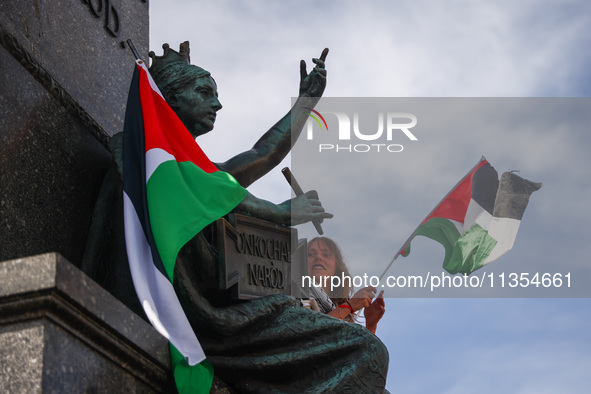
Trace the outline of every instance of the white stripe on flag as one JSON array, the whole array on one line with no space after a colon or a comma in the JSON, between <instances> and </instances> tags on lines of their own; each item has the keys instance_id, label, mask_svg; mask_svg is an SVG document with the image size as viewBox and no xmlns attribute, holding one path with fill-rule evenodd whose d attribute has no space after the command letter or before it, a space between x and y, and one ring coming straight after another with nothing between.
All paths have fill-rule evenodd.
<instances>
[{"instance_id":1,"label":"white stripe on flag","mask_svg":"<svg viewBox=\"0 0 591 394\"><path fill-rule=\"evenodd\" d=\"M144 61L138 60L136 60L136 64L140 66L146 73L147 74L150 85L153 90L164 99L162 94L156 84L146 66Z\"/></svg>"},{"instance_id":2,"label":"white stripe on flag","mask_svg":"<svg viewBox=\"0 0 591 394\"><path fill-rule=\"evenodd\" d=\"M150 178L151 176L158 166L164 162L168 161L175 160L175 157L161 148L153 148L146 152L145 158L146 164L146 183Z\"/></svg>"},{"instance_id":3,"label":"white stripe on flag","mask_svg":"<svg viewBox=\"0 0 591 394\"><path fill-rule=\"evenodd\" d=\"M483 229L488 231L489 229L492 218L492 215L479 205L475 200L471 199L468 206L464 221L464 227L467 231L476 223L480 225Z\"/></svg>"},{"instance_id":4,"label":"white stripe on flag","mask_svg":"<svg viewBox=\"0 0 591 394\"><path fill-rule=\"evenodd\" d=\"M509 218L505 218L493 217L488 232L489 235L494 238L497 242L491 253L484 262L483 266L499 258L513 247L520 224L520 220Z\"/></svg>"},{"instance_id":5,"label":"white stripe on flag","mask_svg":"<svg viewBox=\"0 0 591 394\"><path fill-rule=\"evenodd\" d=\"M124 211L126 246L132 276L137 295L152 325L171 342L174 347L186 356L189 365L195 365L205 360L205 354L192 328L185 315L171 282L154 265L150 248L145 236L134 206L126 193L124 191Z\"/></svg>"}]
</instances>

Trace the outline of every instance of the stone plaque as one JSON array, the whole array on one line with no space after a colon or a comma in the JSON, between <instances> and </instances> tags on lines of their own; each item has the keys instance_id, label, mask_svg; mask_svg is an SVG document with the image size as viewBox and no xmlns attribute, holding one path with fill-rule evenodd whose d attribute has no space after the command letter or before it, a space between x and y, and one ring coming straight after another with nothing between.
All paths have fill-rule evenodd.
<instances>
[{"instance_id":1,"label":"stone plaque","mask_svg":"<svg viewBox=\"0 0 591 394\"><path fill-rule=\"evenodd\" d=\"M228 215L228 220L222 218L216 222L219 256L219 289L232 289L232 296L237 299L251 299L274 294L292 294L300 288L293 283L292 273L301 271L305 248L299 247L300 243L294 242L297 238L297 230L251 217L236 214Z\"/></svg>"}]
</instances>

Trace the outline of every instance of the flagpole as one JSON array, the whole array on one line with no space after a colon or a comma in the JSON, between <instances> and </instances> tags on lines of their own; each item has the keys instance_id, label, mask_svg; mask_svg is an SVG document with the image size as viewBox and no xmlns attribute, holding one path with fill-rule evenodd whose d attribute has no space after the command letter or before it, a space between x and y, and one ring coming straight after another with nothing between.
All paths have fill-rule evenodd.
<instances>
[{"instance_id":1,"label":"flagpole","mask_svg":"<svg viewBox=\"0 0 591 394\"><path fill-rule=\"evenodd\" d=\"M379 278L380 283L381 282L383 278L393 263L398 257L401 253L400 251L398 252L397 252L390 262L387 267Z\"/></svg>"},{"instance_id":2,"label":"flagpole","mask_svg":"<svg viewBox=\"0 0 591 394\"><path fill-rule=\"evenodd\" d=\"M401 255L403 250L412 239L414 235L418 229L423 223L425 219L432 215L434 211L438 208L443 201L447 199L450 194L484 161L486 161L485 156L482 156L480 160L460 179L440 201L419 224L404 243L403 245L395 255L390 262L382 274L379 278L380 282L381 281L395 260Z\"/></svg>"},{"instance_id":3,"label":"flagpole","mask_svg":"<svg viewBox=\"0 0 591 394\"><path fill-rule=\"evenodd\" d=\"M136 60L140 61L138 60L144 61L143 59L136 48L131 39L129 39L128 38L127 43L136 59Z\"/></svg>"}]
</instances>

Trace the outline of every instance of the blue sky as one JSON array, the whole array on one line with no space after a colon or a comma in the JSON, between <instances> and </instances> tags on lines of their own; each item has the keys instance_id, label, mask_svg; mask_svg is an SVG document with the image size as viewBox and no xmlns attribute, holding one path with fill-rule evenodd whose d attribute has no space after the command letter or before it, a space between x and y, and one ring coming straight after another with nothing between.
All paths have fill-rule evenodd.
<instances>
[{"instance_id":1,"label":"blue sky","mask_svg":"<svg viewBox=\"0 0 591 394\"><path fill-rule=\"evenodd\" d=\"M591 90L591 33L591 3L583 1L420 1L406 2L374 1L362 3L357 1L175 1L150 3L150 48L160 55L164 41L176 48L181 41L190 40L192 62L210 70L217 82L222 105L214 131L198 141L214 161L222 161L248 148L289 109L291 97L298 93L299 60L317 57L325 46L331 48L327 59L328 81L325 97L588 97ZM380 272L417 223L483 153L500 172L518 168L525 177L545 184L532 198L513 250L493 264L497 270L537 270L539 261L589 272L589 231L583 226L591 216L587 203L591 190L585 159L591 145L585 125L587 102L577 101L583 112L569 122L540 122L534 114L518 122L501 114L494 118L510 124L499 131L477 116L461 128L422 127L417 145L409 145L405 156L394 158L386 180L367 180L373 200L390 191L395 198L386 216L372 222L349 224L356 212L372 211L363 196L339 190L338 177L297 175L304 188L317 188L328 211L338 215L324 224L325 232L342 243L352 269L360 273L367 264ZM376 332L390 350L390 368L387 387L391 392L416 393L585 393L591 383L591 316L590 299L520 298L429 299L387 298L387 312ZM278 169L249 188L254 194L277 203L290 197L290 191ZM428 239L417 239L410 260L440 270L442 255L438 245ZM301 236L313 237L313 227L305 225L299 228ZM475 101L467 101L466 112L470 110Z\"/></svg>"}]
</instances>

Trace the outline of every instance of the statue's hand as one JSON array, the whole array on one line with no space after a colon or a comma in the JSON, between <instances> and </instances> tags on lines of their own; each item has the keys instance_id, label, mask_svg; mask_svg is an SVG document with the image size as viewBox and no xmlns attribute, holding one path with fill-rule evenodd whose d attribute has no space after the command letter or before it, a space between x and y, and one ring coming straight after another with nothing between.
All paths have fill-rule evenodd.
<instances>
[{"instance_id":1,"label":"statue's hand","mask_svg":"<svg viewBox=\"0 0 591 394\"><path fill-rule=\"evenodd\" d=\"M310 191L291 200L291 225L295 225L312 221L317 221L320 223L325 219L334 217L333 215L325 211L321 204L316 191Z\"/></svg>"},{"instance_id":2,"label":"statue's hand","mask_svg":"<svg viewBox=\"0 0 591 394\"><path fill-rule=\"evenodd\" d=\"M300 72L301 78L299 92L299 97L321 97L326 86L326 77L325 60L329 51L326 47L322 52L320 59L314 58L312 60L316 65L308 75L306 68L306 62L301 59L300 66Z\"/></svg>"}]
</instances>

